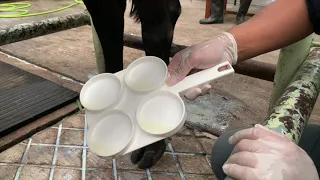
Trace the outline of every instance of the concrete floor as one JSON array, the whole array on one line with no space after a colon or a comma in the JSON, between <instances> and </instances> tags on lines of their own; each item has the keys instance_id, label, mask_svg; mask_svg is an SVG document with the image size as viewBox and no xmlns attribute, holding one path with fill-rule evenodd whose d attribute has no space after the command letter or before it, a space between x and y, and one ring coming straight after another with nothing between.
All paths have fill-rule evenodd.
<instances>
[{"instance_id":1,"label":"concrete floor","mask_svg":"<svg viewBox=\"0 0 320 180\"><path fill-rule=\"evenodd\" d=\"M15 179L24 180L78 180L82 179L93 180L114 180L116 176L120 180L178 180L183 177L189 180L216 180L210 167L211 148L215 141L216 137L203 133L185 128L169 139L167 149L164 155L158 163L150 169L144 170L139 169L131 163L129 155L114 157L100 157L91 152L86 145L85 134L87 130L84 117L83 112L78 113L65 119L62 122L36 134L32 138L28 139L5 151L0 154L0 174L1 180L11 180Z\"/></svg>"},{"instance_id":2,"label":"concrete floor","mask_svg":"<svg viewBox=\"0 0 320 180\"><path fill-rule=\"evenodd\" d=\"M84 142L84 135L86 131L82 112L65 119L61 124L49 128L0 154L0 179L12 179L17 176L24 180L33 179L47 179L51 176L55 179L80 179L84 177L88 179L112 179L116 176L122 179L134 180L139 179L179 179L183 176L188 180L214 179L209 163L210 149L216 138L193 130L185 130L171 138L169 142L174 148L168 150L157 166L145 171L139 170L129 162L128 156L116 158L100 158L91 153ZM89 74L96 73L91 31L89 26L77 28L53 34L2 46L0 50L27 61L81 82L86 82ZM234 109L222 109L217 107L223 105L215 103L207 108L213 114L234 113L234 110L240 107L241 111L236 113L240 116L229 122L233 125L225 130L241 127L245 124L255 123L263 121L267 114L267 110L272 87L272 83L241 75L236 74L233 76L220 79L212 83L215 91L239 103ZM174 36L174 43L189 45L203 41L234 26L235 22L235 15L225 15L225 24L213 25L199 25L199 20L204 17L205 0L181 0L182 8L182 14L178 21ZM19 19L0 19L0 28L4 28L15 24L39 20L84 11L84 7L80 5L65 11L43 16ZM72 0L61 0L57 1L47 0L31 1L33 6L31 12L46 10L58 7L72 3ZM140 24L136 24L129 17L130 1L128 3L125 19L125 32L129 34L140 35L141 31ZM144 55L144 52L124 47L124 60L126 66L136 59ZM257 60L276 64L279 51L274 51L255 58ZM257 12L268 2L264 1L254 0L249 11ZM317 105L312 115L311 122L319 122L320 105ZM232 6L234 0L229 0L228 9L238 9ZM61 141L56 141L59 136ZM54 174L50 175L53 170Z\"/></svg>"}]
</instances>

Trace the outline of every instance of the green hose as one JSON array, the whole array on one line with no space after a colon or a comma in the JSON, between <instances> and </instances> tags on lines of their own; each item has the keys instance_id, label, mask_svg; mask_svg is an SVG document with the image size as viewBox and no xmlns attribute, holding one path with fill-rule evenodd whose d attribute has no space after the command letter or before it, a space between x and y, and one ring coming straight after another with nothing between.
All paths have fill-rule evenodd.
<instances>
[{"instance_id":1,"label":"green hose","mask_svg":"<svg viewBox=\"0 0 320 180\"><path fill-rule=\"evenodd\" d=\"M75 0L74 3L67 6L61 8L48 11L35 13L29 14L29 12L24 8L27 8L31 6L31 4L26 2L20 2L8 3L0 4L0 7L6 7L1 9L0 8L0 13L3 12L17 12L16 14L12 14L0 15L0 18L19 18L26 17L35 16L53 13L56 12L61 11L79 4L83 4L82 0Z\"/></svg>"}]
</instances>

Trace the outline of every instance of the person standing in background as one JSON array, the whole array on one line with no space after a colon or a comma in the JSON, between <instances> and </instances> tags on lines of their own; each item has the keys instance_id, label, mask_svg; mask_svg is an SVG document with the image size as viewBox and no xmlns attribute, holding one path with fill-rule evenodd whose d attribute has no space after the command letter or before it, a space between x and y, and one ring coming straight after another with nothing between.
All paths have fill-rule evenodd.
<instances>
[{"instance_id":1,"label":"person standing in background","mask_svg":"<svg viewBox=\"0 0 320 180\"><path fill-rule=\"evenodd\" d=\"M202 19L198 22L201 24L220 24L224 22L224 16L223 18L224 8L224 0L210 0L211 4L210 2L211 13L210 17L205 19ZM236 20L238 25L244 22L245 21L245 17L251 4L252 0L240 0L240 6L237 15Z\"/></svg>"}]
</instances>

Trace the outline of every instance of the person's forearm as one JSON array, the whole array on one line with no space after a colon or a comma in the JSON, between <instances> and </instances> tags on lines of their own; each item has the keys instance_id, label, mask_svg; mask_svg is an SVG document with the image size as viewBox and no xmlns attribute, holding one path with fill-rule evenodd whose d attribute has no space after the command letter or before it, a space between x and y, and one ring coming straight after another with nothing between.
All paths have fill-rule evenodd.
<instances>
[{"instance_id":1,"label":"person's forearm","mask_svg":"<svg viewBox=\"0 0 320 180\"><path fill-rule=\"evenodd\" d=\"M238 61L242 61L289 45L302 39L313 33L312 25L309 19L308 11L306 3L306 0L276 0L276 1L263 9L263 10L246 22L231 29L228 32L233 35L237 43L238 49Z\"/></svg>"}]
</instances>

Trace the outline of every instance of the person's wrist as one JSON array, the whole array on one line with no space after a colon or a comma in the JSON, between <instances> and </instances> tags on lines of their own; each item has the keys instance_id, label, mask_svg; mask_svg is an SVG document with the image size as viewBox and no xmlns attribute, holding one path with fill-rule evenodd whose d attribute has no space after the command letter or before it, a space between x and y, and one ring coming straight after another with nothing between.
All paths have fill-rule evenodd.
<instances>
[{"instance_id":1,"label":"person's wrist","mask_svg":"<svg viewBox=\"0 0 320 180\"><path fill-rule=\"evenodd\" d=\"M226 32L222 33L223 38L222 38L225 43L225 52L226 52L228 56L227 58L230 64L235 65L237 63L238 57L237 44L235 39L232 34L228 33L229 32Z\"/></svg>"}]
</instances>

